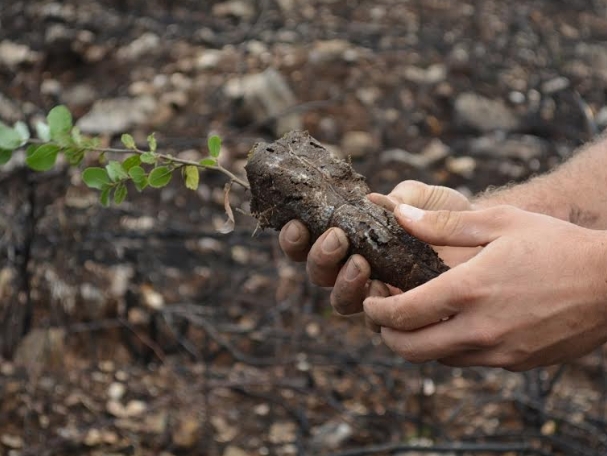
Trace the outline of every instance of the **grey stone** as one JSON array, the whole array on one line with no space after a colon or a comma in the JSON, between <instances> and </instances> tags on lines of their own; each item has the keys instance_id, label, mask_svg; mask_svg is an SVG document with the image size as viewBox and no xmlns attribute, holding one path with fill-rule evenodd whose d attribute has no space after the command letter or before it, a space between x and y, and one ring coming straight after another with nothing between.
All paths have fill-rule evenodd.
<instances>
[{"instance_id":1,"label":"grey stone","mask_svg":"<svg viewBox=\"0 0 607 456\"><path fill-rule=\"evenodd\" d=\"M61 95L62 102L70 106L75 107L83 106L87 105L92 102L97 98L97 94L95 90L91 85L85 84L79 84L69 87L67 87Z\"/></svg>"},{"instance_id":2,"label":"grey stone","mask_svg":"<svg viewBox=\"0 0 607 456\"><path fill-rule=\"evenodd\" d=\"M45 329L40 327L29 332L23 339L17 347L14 358L15 362L21 364L51 367L56 367L60 366L63 359L65 345L64 341L65 337L65 330L60 328L53 328Z\"/></svg>"},{"instance_id":3,"label":"grey stone","mask_svg":"<svg viewBox=\"0 0 607 456\"><path fill-rule=\"evenodd\" d=\"M476 169L476 161L473 157L465 156L460 157L449 157L446 162L445 166L447 170L454 174L460 175L466 178L472 178Z\"/></svg>"},{"instance_id":4,"label":"grey stone","mask_svg":"<svg viewBox=\"0 0 607 456\"><path fill-rule=\"evenodd\" d=\"M1 93L0 94L0 120L1 120L7 123L12 123L22 119L22 112L18 104L13 101Z\"/></svg>"},{"instance_id":5,"label":"grey stone","mask_svg":"<svg viewBox=\"0 0 607 456\"><path fill-rule=\"evenodd\" d=\"M231 0L215 4L212 11L213 15L221 17L233 16L242 20L251 20L255 15L255 7L253 1L237 0Z\"/></svg>"},{"instance_id":6,"label":"grey stone","mask_svg":"<svg viewBox=\"0 0 607 456\"><path fill-rule=\"evenodd\" d=\"M263 122L269 119L274 119L274 131L277 136L281 136L291 130L300 130L302 126L301 116L297 113L283 114L298 101L283 75L271 68L264 72L230 80L226 84L224 90L225 94L234 101L242 101L241 115L252 122Z\"/></svg>"},{"instance_id":7,"label":"grey stone","mask_svg":"<svg viewBox=\"0 0 607 456\"><path fill-rule=\"evenodd\" d=\"M501 100L490 99L474 93L464 93L459 95L455 102L455 119L459 124L484 132L497 131L510 131L516 129L519 125L519 120L509 107Z\"/></svg>"},{"instance_id":8,"label":"grey stone","mask_svg":"<svg viewBox=\"0 0 607 456\"><path fill-rule=\"evenodd\" d=\"M160 43L160 37L154 33L148 32L143 34L139 37L127 45L121 48L117 52L117 56L122 59L129 60L136 60L144 55L157 49Z\"/></svg>"},{"instance_id":9,"label":"grey stone","mask_svg":"<svg viewBox=\"0 0 607 456\"><path fill-rule=\"evenodd\" d=\"M587 65L591 72L599 76L604 80L607 80L607 47L603 44L595 44L579 43L575 49L575 54Z\"/></svg>"},{"instance_id":10,"label":"grey stone","mask_svg":"<svg viewBox=\"0 0 607 456\"><path fill-rule=\"evenodd\" d=\"M319 64L325 63L339 59L343 59L346 57L351 58L352 56L347 54L347 51L351 48L351 44L347 41L342 39L329 40L317 41L313 46L311 52L310 50L309 59L310 63Z\"/></svg>"},{"instance_id":11,"label":"grey stone","mask_svg":"<svg viewBox=\"0 0 607 456\"><path fill-rule=\"evenodd\" d=\"M149 119L154 112L157 106L156 100L148 95L135 98L120 98L100 100L95 103L90 111L77 122L77 126L85 133L98 134L103 133L112 134L116 134L125 132L132 127L143 124Z\"/></svg>"},{"instance_id":12,"label":"grey stone","mask_svg":"<svg viewBox=\"0 0 607 456\"><path fill-rule=\"evenodd\" d=\"M374 150L376 146L375 140L370 133L363 131L352 131L345 133L341 143L341 149L346 156L350 156L354 158L358 158L363 157Z\"/></svg>"},{"instance_id":13,"label":"grey stone","mask_svg":"<svg viewBox=\"0 0 607 456\"><path fill-rule=\"evenodd\" d=\"M212 49L206 49L197 56L196 62L196 68L204 70L213 69L217 67L222 57L221 51Z\"/></svg>"},{"instance_id":14,"label":"grey stone","mask_svg":"<svg viewBox=\"0 0 607 456\"><path fill-rule=\"evenodd\" d=\"M541 90L543 93L548 95L556 93L566 89L570 87L570 80L564 77L557 77L544 82L541 87Z\"/></svg>"},{"instance_id":15,"label":"grey stone","mask_svg":"<svg viewBox=\"0 0 607 456\"><path fill-rule=\"evenodd\" d=\"M501 134L481 136L471 141L466 149L471 155L478 156L486 156L521 160L525 162L540 158L548 153L549 144L543 139L530 135L518 135L510 137L506 137Z\"/></svg>"},{"instance_id":16,"label":"grey stone","mask_svg":"<svg viewBox=\"0 0 607 456\"><path fill-rule=\"evenodd\" d=\"M425 450L419 451L411 451L394 453L398 456L454 456L457 454L454 452L438 452L428 451L435 443L430 439L423 437L413 438L408 441L409 445L418 447Z\"/></svg>"},{"instance_id":17,"label":"grey stone","mask_svg":"<svg viewBox=\"0 0 607 456\"><path fill-rule=\"evenodd\" d=\"M26 63L35 63L40 57L40 53L31 50L29 46L22 44L11 42L13 41L4 40L0 42L0 67L4 66L10 70L15 70L20 65Z\"/></svg>"},{"instance_id":18,"label":"grey stone","mask_svg":"<svg viewBox=\"0 0 607 456\"><path fill-rule=\"evenodd\" d=\"M351 425L342 421L330 421L322 425L312 429L313 436L311 442L312 447L318 450L328 449L333 450L338 448L353 435L354 431Z\"/></svg>"},{"instance_id":19,"label":"grey stone","mask_svg":"<svg viewBox=\"0 0 607 456\"><path fill-rule=\"evenodd\" d=\"M419 154L414 154L401 149L393 149L385 151L381 154L380 161L383 164L387 164L391 162L398 162L406 164L417 169L425 169L449 156L451 152L450 148L441 141L437 139L433 139Z\"/></svg>"},{"instance_id":20,"label":"grey stone","mask_svg":"<svg viewBox=\"0 0 607 456\"><path fill-rule=\"evenodd\" d=\"M409 66L404 69L404 76L406 80L418 84L437 84L446 80L447 74L447 67L443 64L434 64L425 69L414 66Z\"/></svg>"}]
</instances>

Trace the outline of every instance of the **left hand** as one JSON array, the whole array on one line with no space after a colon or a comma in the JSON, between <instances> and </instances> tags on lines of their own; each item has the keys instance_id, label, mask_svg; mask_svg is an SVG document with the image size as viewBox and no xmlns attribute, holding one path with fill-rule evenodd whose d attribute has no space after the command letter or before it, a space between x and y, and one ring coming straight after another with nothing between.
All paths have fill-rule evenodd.
<instances>
[{"instance_id":1,"label":"left hand","mask_svg":"<svg viewBox=\"0 0 607 456\"><path fill-rule=\"evenodd\" d=\"M365 313L380 328L384 343L404 358L415 363L436 360L451 366L488 366L520 371L570 360L587 353L607 341L607 232L587 229L544 215L528 212L509 206L501 206L475 211L426 211L402 204L394 211L399 223L413 235L433 245L468 247L485 246L479 254L427 283L407 292L388 297L369 297L364 302Z\"/></svg>"}]
</instances>

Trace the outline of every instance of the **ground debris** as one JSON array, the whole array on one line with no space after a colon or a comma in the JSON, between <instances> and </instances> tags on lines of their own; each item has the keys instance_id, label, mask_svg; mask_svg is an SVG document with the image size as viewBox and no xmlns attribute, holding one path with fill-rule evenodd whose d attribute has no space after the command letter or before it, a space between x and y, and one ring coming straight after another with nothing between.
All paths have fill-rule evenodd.
<instances>
[{"instance_id":1,"label":"ground debris","mask_svg":"<svg viewBox=\"0 0 607 456\"><path fill-rule=\"evenodd\" d=\"M17 455L147 456L336 454L352 450L380 456L397 453L394 446L426 442L442 448L441 454L462 454L456 443L495 444L502 454L607 455L604 391L605 351L594 353L568 366L542 369L523 375L491 369L450 369L436 364L413 366L390 354L377 335L367 333L361 316L344 318L331 311L328 292L308 284L304 266L285 260L273 234L256 230L256 221L247 216L249 194L234 188L229 197L237 225L229 236L215 232L225 221L222 177L204 171L197 193L172 185L161 192L128 193L131 204L103 210L74 169L42 174L25 172L23 151L0 169L0 371L0 454ZM125 129L143 146L150 131L156 131L161 151L195 160L206 157L206 136L217 133L224 138L222 165L239 173L256 141L271 142L288 129L304 129L343 158L350 155L356 172L366 176L370 189L386 193L406 178L467 190L469 196L490 186L524 180L561 162L595 129L607 127L606 2L467 1L227 0L204 2L189 0L71 0L38 2L14 0L2 2L0 37L0 119L8 125L22 119L32 126L53 104L66 103L80 122L105 136L104 142L116 148Z\"/></svg>"}]
</instances>

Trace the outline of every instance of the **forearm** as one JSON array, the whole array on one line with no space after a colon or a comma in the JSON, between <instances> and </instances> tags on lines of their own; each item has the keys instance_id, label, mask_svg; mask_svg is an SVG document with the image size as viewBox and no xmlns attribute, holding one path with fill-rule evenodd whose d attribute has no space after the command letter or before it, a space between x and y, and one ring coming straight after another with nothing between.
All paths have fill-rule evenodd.
<instances>
[{"instance_id":1,"label":"forearm","mask_svg":"<svg viewBox=\"0 0 607 456\"><path fill-rule=\"evenodd\" d=\"M607 137L602 137L597 141L582 148L570 159L550 172L533 178L525 183L488 190L477 196L473 203L476 207L483 208L503 204L512 205L528 211L542 213L586 227L596 229L607 229Z\"/></svg>"}]
</instances>

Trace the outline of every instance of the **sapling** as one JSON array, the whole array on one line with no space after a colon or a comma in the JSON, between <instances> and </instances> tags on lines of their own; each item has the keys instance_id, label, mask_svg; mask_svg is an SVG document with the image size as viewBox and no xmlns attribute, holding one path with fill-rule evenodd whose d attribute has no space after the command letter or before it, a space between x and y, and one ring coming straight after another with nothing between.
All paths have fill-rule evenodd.
<instances>
[{"instance_id":1,"label":"sapling","mask_svg":"<svg viewBox=\"0 0 607 456\"><path fill-rule=\"evenodd\" d=\"M367 200L366 195L369 191L363 177L355 172L348 162L334 158L321 144L303 132L291 132L272 144L257 144L250 153L246 169L248 181L237 176L222 166L218 160L222 144L218 136L209 136L208 143L209 156L198 161L187 160L158 152L158 145L154 134L148 135L146 148L139 147L131 135L123 134L121 138L123 148L102 148L100 139L82 134L74 125L71 113L65 106L57 106L49 112L45 122L35 124L36 138L31 138L28 126L19 121L12 128L0 122L0 165L9 161L15 150L26 147L26 165L36 171L50 170L56 164L59 154L63 154L69 165L79 166L87 154L95 153L101 166L84 168L81 179L88 187L98 190L100 202L103 206L122 203L128 196L129 183L140 192L148 187L161 188L169 184L177 172L181 173L185 186L192 191L199 187L201 169L216 171L224 174L228 179L225 189L225 208L229 218L220 232L229 233L234 227L234 217L228 201L228 195L232 184L240 185L251 192L251 210L261 228L270 227L280 229L291 219L300 219L307 225L314 240L330 227L339 227L345 231L351 243L351 253L363 254L372 266L372 277L406 290L430 280L448 269L430 246L412 237L400 227L391 213ZM122 156L121 160L106 158Z\"/></svg>"}]
</instances>

